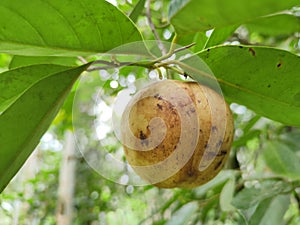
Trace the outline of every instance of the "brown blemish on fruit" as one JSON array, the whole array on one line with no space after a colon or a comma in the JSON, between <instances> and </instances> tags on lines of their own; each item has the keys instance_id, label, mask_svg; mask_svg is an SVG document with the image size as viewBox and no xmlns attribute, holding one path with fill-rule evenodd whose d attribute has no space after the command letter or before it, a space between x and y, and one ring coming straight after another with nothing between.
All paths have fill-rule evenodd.
<instances>
[{"instance_id":1,"label":"brown blemish on fruit","mask_svg":"<svg viewBox=\"0 0 300 225\"><path fill-rule=\"evenodd\" d=\"M192 177L194 175L194 171L193 170L189 170L188 172L188 176Z\"/></svg>"},{"instance_id":2,"label":"brown blemish on fruit","mask_svg":"<svg viewBox=\"0 0 300 225\"><path fill-rule=\"evenodd\" d=\"M157 107L161 110L163 109L163 106L161 104L157 103Z\"/></svg>"},{"instance_id":3,"label":"brown blemish on fruit","mask_svg":"<svg viewBox=\"0 0 300 225\"><path fill-rule=\"evenodd\" d=\"M221 166L222 162L221 160L220 162L218 162L214 168L214 170L216 170Z\"/></svg>"},{"instance_id":4,"label":"brown blemish on fruit","mask_svg":"<svg viewBox=\"0 0 300 225\"><path fill-rule=\"evenodd\" d=\"M146 134L142 133L144 132L140 130L140 139L143 140L147 138Z\"/></svg>"},{"instance_id":5,"label":"brown blemish on fruit","mask_svg":"<svg viewBox=\"0 0 300 225\"><path fill-rule=\"evenodd\" d=\"M159 100L162 100L162 98L158 93L154 95L154 99L155 98Z\"/></svg>"},{"instance_id":6,"label":"brown blemish on fruit","mask_svg":"<svg viewBox=\"0 0 300 225\"><path fill-rule=\"evenodd\" d=\"M223 156L227 154L227 151L225 150L221 150L219 154L217 155L219 156Z\"/></svg>"},{"instance_id":7,"label":"brown blemish on fruit","mask_svg":"<svg viewBox=\"0 0 300 225\"><path fill-rule=\"evenodd\" d=\"M174 106L170 104L169 103L168 108L171 112L172 114L177 115L177 111L175 107L174 109Z\"/></svg>"},{"instance_id":8,"label":"brown blemish on fruit","mask_svg":"<svg viewBox=\"0 0 300 225\"><path fill-rule=\"evenodd\" d=\"M213 131L211 132L216 132L217 130L217 126L213 125L215 126L212 126L211 130Z\"/></svg>"},{"instance_id":9,"label":"brown blemish on fruit","mask_svg":"<svg viewBox=\"0 0 300 225\"><path fill-rule=\"evenodd\" d=\"M140 139L143 140L147 138L147 136L142 132L144 131L140 131L139 136Z\"/></svg>"},{"instance_id":10,"label":"brown blemish on fruit","mask_svg":"<svg viewBox=\"0 0 300 225\"><path fill-rule=\"evenodd\" d=\"M216 146L216 147L220 147L222 145L223 141L221 140L219 140Z\"/></svg>"},{"instance_id":11,"label":"brown blemish on fruit","mask_svg":"<svg viewBox=\"0 0 300 225\"><path fill-rule=\"evenodd\" d=\"M140 131L139 133L139 137L141 141L141 144L144 145L148 145L149 142L147 142L149 141L145 139L147 139L147 135L142 132L144 131Z\"/></svg>"}]
</instances>

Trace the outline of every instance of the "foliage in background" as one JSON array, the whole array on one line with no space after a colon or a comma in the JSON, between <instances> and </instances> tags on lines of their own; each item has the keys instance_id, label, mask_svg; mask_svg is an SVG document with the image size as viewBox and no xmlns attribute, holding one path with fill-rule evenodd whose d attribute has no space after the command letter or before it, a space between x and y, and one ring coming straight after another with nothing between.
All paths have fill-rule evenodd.
<instances>
[{"instance_id":1,"label":"foliage in background","mask_svg":"<svg viewBox=\"0 0 300 225\"><path fill-rule=\"evenodd\" d=\"M39 171L33 179L22 181L15 180L1 193L0 206L0 218L8 225L17 217L20 223L41 224L55 224L56 196L61 149L52 143L62 143L64 130L72 128L72 99L76 90L76 85L71 89L73 82L88 66L76 57L80 56L90 62L103 58L95 54L105 52L126 43L159 38L163 41L171 41L177 32L177 44L184 46L195 43L189 50L198 54L209 66L221 85L224 96L230 102L235 118L235 139L230 158L224 171L211 182L192 190L177 189L169 190L158 189L151 186L137 187L116 184L102 177L91 169L78 153L74 224L247 224L300 224L300 143L300 129L296 127L300 125L299 53L300 45L299 8L295 7L299 1L273 1L269 0L243 1L228 1L221 3L215 0L164 0L154 1L150 4L151 16L149 20L149 0L117 1L117 8L104 1L37 1L13 1L5 0L0 2L0 53L0 68L5 73L0 74L0 172L0 190L4 187L22 165L48 127L58 110L62 106L49 133L53 136L48 147L43 147L43 140L39 152ZM95 71L86 75L92 77L101 75L102 81L91 81L90 92L96 92L101 86L109 104L117 93L130 85L129 78L147 78L148 69L137 67L125 67L118 70ZM189 75L196 80L209 84L205 77L191 71ZM108 147L113 154L119 147L119 143L111 143ZM19 210L20 215L14 214L21 201L27 203L26 207ZM87 109L82 116L90 117L89 108L94 102L88 102ZM149 27L149 21L156 26L155 35ZM62 107L63 100L68 92L71 93ZM115 90L111 85L112 81L119 84ZM44 97L49 104L40 104ZM39 116L44 123L34 120ZM89 143L91 149L97 144ZM15 75L23 79L12 79ZM60 91L56 84L62 84ZM32 191L26 195L29 186ZM183 69L190 70L183 64Z\"/></svg>"}]
</instances>

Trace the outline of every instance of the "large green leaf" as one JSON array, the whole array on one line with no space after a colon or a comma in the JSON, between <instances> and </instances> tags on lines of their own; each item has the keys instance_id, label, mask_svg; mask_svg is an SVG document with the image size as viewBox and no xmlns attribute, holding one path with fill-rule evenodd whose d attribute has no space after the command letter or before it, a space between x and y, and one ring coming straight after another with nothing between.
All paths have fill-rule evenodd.
<instances>
[{"instance_id":1,"label":"large green leaf","mask_svg":"<svg viewBox=\"0 0 300 225\"><path fill-rule=\"evenodd\" d=\"M230 178L224 186L220 194L220 198L219 203L220 201L220 206L221 210L225 212L232 211L235 209L232 205L231 202L232 202L235 188L235 180Z\"/></svg>"},{"instance_id":2,"label":"large green leaf","mask_svg":"<svg viewBox=\"0 0 300 225\"><path fill-rule=\"evenodd\" d=\"M290 200L290 196L288 195L280 195L272 198L266 199L259 204L254 213L251 217L249 221L249 225L282 225L286 224L284 220L284 216L289 207Z\"/></svg>"},{"instance_id":3,"label":"large green leaf","mask_svg":"<svg viewBox=\"0 0 300 225\"><path fill-rule=\"evenodd\" d=\"M175 28L175 29L178 34L193 33L199 31L207 30L218 27L223 27L236 24L242 24L261 16L267 15L287 9L289 9L293 6L300 4L298 0L283 1L265 0L254 0L250 1L246 0L229 0L225 1L215 0L171 0L169 14L171 22Z\"/></svg>"},{"instance_id":4,"label":"large green leaf","mask_svg":"<svg viewBox=\"0 0 300 225\"><path fill-rule=\"evenodd\" d=\"M190 34L180 36L178 39L177 44L185 46L193 43L196 45L188 49L194 52L198 52L204 49L212 47L218 45L222 44L233 34L237 27L238 26L229 26L227 27L217 28L213 30L209 37L207 37L206 32L188 33Z\"/></svg>"},{"instance_id":5,"label":"large green leaf","mask_svg":"<svg viewBox=\"0 0 300 225\"><path fill-rule=\"evenodd\" d=\"M172 217L171 217L165 225L176 225L189 224L194 218L195 220L196 213L197 215L198 203L196 202L189 202L181 207L180 209L173 213Z\"/></svg>"},{"instance_id":6,"label":"large green leaf","mask_svg":"<svg viewBox=\"0 0 300 225\"><path fill-rule=\"evenodd\" d=\"M45 65L38 65L36 66L28 67L12 70L5 72L0 75L0 114L4 112L17 98L35 83L44 78L52 75L56 73L64 71L68 69L68 67L51 65L53 66Z\"/></svg>"},{"instance_id":7,"label":"large green leaf","mask_svg":"<svg viewBox=\"0 0 300 225\"><path fill-rule=\"evenodd\" d=\"M281 14L277 15L260 18L245 25L250 32L256 32L263 35L275 36L280 35L280 36L285 35L290 35L297 32L300 32L300 18L296 16L288 14Z\"/></svg>"},{"instance_id":8,"label":"large green leaf","mask_svg":"<svg viewBox=\"0 0 300 225\"><path fill-rule=\"evenodd\" d=\"M12 69L14 68L28 66L38 64L52 64L66 66L73 66L77 65L77 58L75 57L67 57L47 56L13 56L13 57L9 65L9 68Z\"/></svg>"},{"instance_id":9,"label":"large green leaf","mask_svg":"<svg viewBox=\"0 0 300 225\"><path fill-rule=\"evenodd\" d=\"M207 41L205 45L205 48L209 48L218 45L223 44L234 32L237 28L237 26L233 25L235 26L231 26L219 28L215 28L212 32L212 33Z\"/></svg>"},{"instance_id":10,"label":"large green leaf","mask_svg":"<svg viewBox=\"0 0 300 225\"><path fill-rule=\"evenodd\" d=\"M208 38L206 34L206 32L198 32L196 33L190 33L186 35L180 35L182 36L178 37L177 44L180 46L186 46L192 43L196 44L195 45L188 49L191 50L193 52L198 52L204 49L206 44L208 40Z\"/></svg>"},{"instance_id":11,"label":"large green leaf","mask_svg":"<svg viewBox=\"0 0 300 225\"><path fill-rule=\"evenodd\" d=\"M236 207L240 209L248 209L252 207L257 205L263 201L274 196L291 192L292 188L293 188L292 185L286 182L279 181L273 180L265 180L260 183L260 187L256 188L254 187L246 188L239 192L238 193L234 198L232 202L232 204Z\"/></svg>"},{"instance_id":12,"label":"large green leaf","mask_svg":"<svg viewBox=\"0 0 300 225\"><path fill-rule=\"evenodd\" d=\"M286 124L300 126L300 78L299 74L300 68L300 57L289 52L276 49L263 47L229 46L222 46L213 48L200 52L199 55L207 64L217 79L222 89L224 96L230 101L244 105L261 115ZM209 83L210 77L203 76L197 71L189 71L192 77L200 82ZM188 62L194 59L187 59L186 64L190 65L194 62ZM185 70L191 70L190 66Z\"/></svg>"},{"instance_id":13,"label":"large green leaf","mask_svg":"<svg viewBox=\"0 0 300 225\"><path fill-rule=\"evenodd\" d=\"M267 164L274 173L293 179L300 179L300 158L286 145L280 142L276 141L269 141L268 143L267 141L265 148L263 152L264 157Z\"/></svg>"},{"instance_id":14,"label":"large green leaf","mask_svg":"<svg viewBox=\"0 0 300 225\"><path fill-rule=\"evenodd\" d=\"M103 0L21 0L0 0L0 52L4 52L19 55L65 55L69 56L86 55L102 52L106 52L120 45L136 41L142 41L141 36L134 24L121 12L115 7L109 3Z\"/></svg>"},{"instance_id":15,"label":"large green leaf","mask_svg":"<svg viewBox=\"0 0 300 225\"><path fill-rule=\"evenodd\" d=\"M45 66L42 70L41 65L36 66L32 66L24 69L30 70L34 73L47 74L40 79L35 79L37 82L26 82L31 85L22 92L15 100L0 116L0 191L2 191L7 184L20 168L38 143L42 135L47 129L51 123L69 92L73 84L81 73L87 68L87 65L75 68L65 68L63 71L56 66L51 65ZM17 76L13 76L11 80L14 89L14 81L19 78ZM11 89L9 81L7 82L5 87L9 90ZM12 75L15 75L15 71L9 71ZM17 71L21 74L21 68ZM48 71L55 71L52 74ZM30 79L30 76L26 76Z\"/></svg>"},{"instance_id":16,"label":"large green leaf","mask_svg":"<svg viewBox=\"0 0 300 225\"><path fill-rule=\"evenodd\" d=\"M131 20L135 23L137 22L138 18L142 13L145 7L145 4L146 0L139 0L136 4L132 11L131 12L129 16Z\"/></svg>"}]
</instances>

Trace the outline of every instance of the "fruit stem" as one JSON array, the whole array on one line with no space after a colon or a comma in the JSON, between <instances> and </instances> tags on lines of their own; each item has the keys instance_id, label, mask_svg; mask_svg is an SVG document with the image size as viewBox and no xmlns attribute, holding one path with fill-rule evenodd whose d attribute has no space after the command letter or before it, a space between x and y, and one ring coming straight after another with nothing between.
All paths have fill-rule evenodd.
<instances>
[{"instance_id":1,"label":"fruit stem","mask_svg":"<svg viewBox=\"0 0 300 225\"><path fill-rule=\"evenodd\" d=\"M156 70L158 72L159 78L160 79L162 80L163 79L163 75L159 67L157 67Z\"/></svg>"},{"instance_id":2,"label":"fruit stem","mask_svg":"<svg viewBox=\"0 0 300 225\"><path fill-rule=\"evenodd\" d=\"M173 66L172 67L168 66L166 66L164 67L168 70L171 70L181 75L185 75L185 72L181 70L180 69ZM169 77L168 79L170 79Z\"/></svg>"},{"instance_id":3,"label":"fruit stem","mask_svg":"<svg viewBox=\"0 0 300 225\"><path fill-rule=\"evenodd\" d=\"M166 70L166 73L167 79L172 79L173 78L169 71L168 67Z\"/></svg>"}]
</instances>

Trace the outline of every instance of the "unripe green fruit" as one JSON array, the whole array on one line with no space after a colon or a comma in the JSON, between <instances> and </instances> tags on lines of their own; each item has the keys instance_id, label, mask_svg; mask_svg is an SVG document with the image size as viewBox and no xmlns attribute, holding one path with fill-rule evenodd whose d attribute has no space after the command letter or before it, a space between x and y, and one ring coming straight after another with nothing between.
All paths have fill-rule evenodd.
<instances>
[{"instance_id":1,"label":"unripe green fruit","mask_svg":"<svg viewBox=\"0 0 300 225\"><path fill-rule=\"evenodd\" d=\"M154 83L148 86L135 95L124 111L121 126L122 141L127 161L138 175L147 182L158 187L167 188L181 187L182 188L191 188L196 187L207 182L217 175L222 168L229 154L233 139L234 130L233 119L231 112L223 97L213 90L207 87L194 82L186 82L170 80L165 80Z\"/></svg>"}]
</instances>

